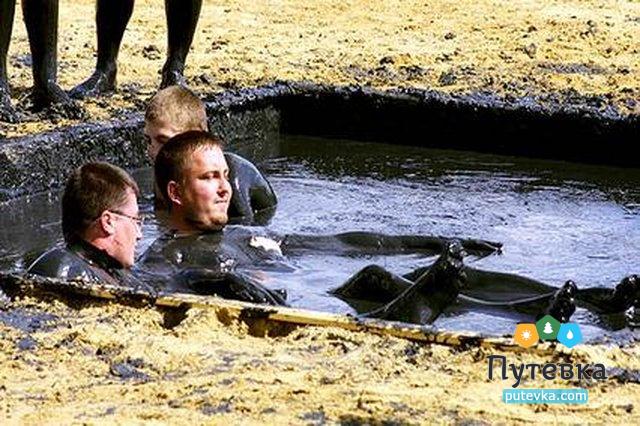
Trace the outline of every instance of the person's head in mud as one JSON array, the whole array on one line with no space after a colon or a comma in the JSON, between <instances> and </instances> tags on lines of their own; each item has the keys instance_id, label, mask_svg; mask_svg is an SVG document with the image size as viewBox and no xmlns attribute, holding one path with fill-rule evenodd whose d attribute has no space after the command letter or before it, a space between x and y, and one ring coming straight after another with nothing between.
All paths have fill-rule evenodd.
<instances>
[{"instance_id":1,"label":"person's head in mud","mask_svg":"<svg viewBox=\"0 0 640 426\"><path fill-rule=\"evenodd\" d=\"M82 240L105 252L124 267L129 268L134 264L134 253L137 240L141 238L141 223L137 201L139 190L135 181L121 168L103 162L90 162L76 169L68 179L62 199L62 228L65 241L69 244Z\"/></svg>"},{"instance_id":2,"label":"person's head in mud","mask_svg":"<svg viewBox=\"0 0 640 426\"><path fill-rule=\"evenodd\" d=\"M208 127L204 103L193 92L181 86L170 86L154 94L146 109L144 133L148 140L148 154L153 162L162 146L171 138L181 133L194 130L207 131Z\"/></svg>"},{"instance_id":3,"label":"person's head in mud","mask_svg":"<svg viewBox=\"0 0 640 426\"><path fill-rule=\"evenodd\" d=\"M156 183L168 205L171 224L176 230L189 232L198 231L211 231L223 229L228 220L228 209L232 191L229 181L229 168L223 155L223 141L207 132L199 131L191 131L175 136L162 146L156 157L154 167Z\"/></svg>"}]
</instances>

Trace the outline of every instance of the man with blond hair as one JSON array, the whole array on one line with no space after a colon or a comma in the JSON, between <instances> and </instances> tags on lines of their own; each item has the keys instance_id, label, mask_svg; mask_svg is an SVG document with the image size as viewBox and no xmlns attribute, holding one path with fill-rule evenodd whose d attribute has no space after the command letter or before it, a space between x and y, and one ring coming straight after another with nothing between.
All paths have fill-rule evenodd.
<instances>
[{"instance_id":1,"label":"man with blond hair","mask_svg":"<svg viewBox=\"0 0 640 426\"><path fill-rule=\"evenodd\" d=\"M615 288L578 289L571 280L558 288L521 276L472 268L462 264L465 251L484 257L500 249L501 244L480 240L462 240L416 235L389 235L367 232L349 232L331 235L276 235L265 229L227 226L227 211L232 190L227 179L229 170L223 154L221 140L205 132L191 131L172 138L160 149L154 165L156 184L169 204L168 223L172 231L154 243L143 257L143 262L148 266L164 265L176 278L172 284L184 290L255 302L278 304L285 303L280 293L261 284L264 271L287 268L289 256L327 252L333 255L408 254L441 254L435 263L401 276L374 264L359 271L332 293L358 309L370 310L372 304L380 307L366 314L371 317L424 324L431 323L446 309L459 307L492 311L517 312L536 319L548 313L561 322L569 321L577 303L597 313L621 312L638 303L640 289L635 275L624 278Z\"/></svg>"},{"instance_id":2,"label":"man with blond hair","mask_svg":"<svg viewBox=\"0 0 640 426\"><path fill-rule=\"evenodd\" d=\"M222 150L223 142L218 138L204 131L189 131L175 136L165 143L157 153L154 166L156 185L168 205L168 224L171 231L153 243L141 259L143 267L150 271L175 277L168 290L190 291L253 302L276 304L286 303L281 293L262 284L265 270L290 271L292 267L287 257L311 252L315 253L350 254L417 253L442 254L434 266L416 281L417 289L428 286L424 303L419 304L420 316L419 322L432 322L456 297L462 281L462 247L487 254L496 250L499 246L485 241L465 240L453 245L447 239L424 236L392 236L367 232L350 232L332 235L276 235L264 229L228 226L227 211L233 190L228 179L229 169Z\"/></svg>"},{"instance_id":3,"label":"man with blond hair","mask_svg":"<svg viewBox=\"0 0 640 426\"><path fill-rule=\"evenodd\" d=\"M208 126L205 105L192 91L180 86L170 86L160 91L152 97L146 109L144 133L148 140L148 155L153 162L161 147L172 137L188 131L208 131ZM270 184L258 169L249 161L236 154L225 152L225 158L229 168L229 180L233 193L229 208L230 223L251 224L257 223L264 224L274 215L277 202L277 198ZM157 203L161 208L167 202L160 197L161 193L156 190Z\"/></svg>"}]
</instances>

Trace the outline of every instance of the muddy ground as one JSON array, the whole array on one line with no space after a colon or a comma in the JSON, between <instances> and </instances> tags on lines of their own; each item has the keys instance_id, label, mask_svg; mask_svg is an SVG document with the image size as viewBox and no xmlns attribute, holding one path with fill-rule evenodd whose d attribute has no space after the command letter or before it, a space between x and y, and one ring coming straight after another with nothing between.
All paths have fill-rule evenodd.
<instances>
[{"instance_id":1,"label":"muddy ground","mask_svg":"<svg viewBox=\"0 0 640 426\"><path fill-rule=\"evenodd\" d=\"M118 305L100 305L69 308L60 302L25 299L16 304L21 311L13 311L13 326L0 326L0 419L34 424L70 422L89 423L147 421L187 424L208 422L219 423L277 423L320 424L326 422L389 424L439 422L561 422L636 423L640 420L637 377L640 361L638 347L580 347L545 356L477 348L462 349L326 328L300 328L280 337L252 337L243 323L230 322L211 309L191 309L180 323L153 308L135 308ZM575 364L604 363L611 369L609 380L596 382L526 380L520 388L589 388L588 405L507 405L501 402L502 389L511 387L513 380L487 379L488 355L505 355L510 363L570 362ZM628 369L620 375L618 366Z\"/></svg>"},{"instance_id":2,"label":"muddy ground","mask_svg":"<svg viewBox=\"0 0 640 426\"><path fill-rule=\"evenodd\" d=\"M379 88L408 87L454 93L490 92L507 99L542 95L562 98L566 103L584 103L601 110L614 109L624 115L640 113L640 40L640 3L631 1L496 1L426 1L400 0L373 2L364 0L299 2L294 0L259 2L223 0L205 3L185 72L190 86L202 95L231 88L250 87L282 80L348 85L354 84ZM90 120L119 118L125 110L144 108L144 101L154 93L160 80L159 72L164 61L166 33L162 0L138 1L123 40L119 64L119 92L113 96L83 102ZM59 80L63 88L70 89L90 75L95 64L96 44L93 0L61 0L59 46ZM31 83L29 48L25 29L19 9L16 16L8 70L15 103L28 108L27 94ZM67 120L27 115L27 121L17 125L0 124L0 132L6 136L26 134L67 124Z\"/></svg>"},{"instance_id":3,"label":"muddy ground","mask_svg":"<svg viewBox=\"0 0 640 426\"><path fill-rule=\"evenodd\" d=\"M144 421L160 423L371 423L482 422L640 423L640 386L632 371L640 368L640 348L611 346L580 347L562 356L506 353L510 363L597 362L631 371L591 385L588 405L507 405L501 402L502 390L513 382L487 379L487 356L500 351L472 348L466 350L331 329L301 328L276 338L252 337L241 323L226 324L211 310L190 310L185 320L171 329L163 314L154 308L137 309L117 305L67 306L59 302L26 299L7 304L0 317L0 419L1 423L92 423ZM629 114L639 114L640 84L640 2L582 1L317 1L304 3L296 1L247 2L224 0L205 3L186 72L190 86L202 95L232 88L249 87L279 80L368 85L380 88L411 87L458 93L490 91L504 97L551 95ZM156 88L164 56L165 34L163 1L138 1L123 43L119 66L119 93L83 103L90 120L117 119L125 110L140 109ZM95 61L94 6L90 0L60 1L59 81L67 90L90 74ZM27 36L18 10L8 64L15 102L25 112L30 76ZM33 133L71 123L33 115L18 125L0 124L0 133L9 136ZM577 388L588 384L559 380L547 382L538 378L521 387Z\"/></svg>"}]
</instances>

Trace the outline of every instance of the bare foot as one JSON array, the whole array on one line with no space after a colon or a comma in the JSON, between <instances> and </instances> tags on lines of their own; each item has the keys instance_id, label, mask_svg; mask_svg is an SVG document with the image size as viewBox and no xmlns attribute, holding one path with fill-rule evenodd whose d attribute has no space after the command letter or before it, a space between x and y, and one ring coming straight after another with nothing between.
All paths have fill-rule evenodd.
<instances>
[{"instance_id":1,"label":"bare foot","mask_svg":"<svg viewBox=\"0 0 640 426\"><path fill-rule=\"evenodd\" d=\"M107 71L96 69L92 75L87 80L73 88L69 93L72 98L81 99L88 97L96 97L114 91L116 87L116 75L117 71L115 67Z\"/></svg>"},{"instance_id":2,"label":"bare foot","mask_svg":"<svg viewBox=\"0 0 640 426\"><path fill-rule=\"evenodd\" d=\"M0 120L5 122L14 123L20 121L20 115L11 104L9 91L6 86L0 85Z\"/></svg>"},{"instance_id":3,"label":"bare foot","mask_svg":"<svg viewBox=\"0 0 640 426\"><path fill-rule=\"evenodd\" d=\"M48 83L45 88L34 88L31 97L33 105L32 107L35 112L42 111L49 115L59 118L80 119L86 116L84 109L74 101L55 83Z\"/></svg>"},{"instance_id":4,"label":"bare foot","mask_svg":"<svg viewBox=\"0 0 640 426\"><path fill-rule=\"evenodd\" d=\"M575 300L574 298L577 292L577 286L573 281L568 280L555 294L551 300L547 309L546 313L552 316L557 320L562 323L568 322L571 316L576 310Z\"/></svg>"},{"instance_id":5,"label":"bare foot","mask_svg":"<svg viewBox=\"0 0 640 426\"><path fill-rule=\"evenodd\" d=\"M186 81L183 74L183 67L171 67L165 64L162 71L162 80L160 85L160 89L163 89L169 86L176 85L186 87Z\"/></svg>"},{"instance_id":6,"label":"bare foot","mask_svg":"<svg viewBox=\"0 0 640 426\"><path fill-rule=\"evenodd\" d=\"M426 273L417 279L415 283L396 298L386 305L365 315L366 317L422 324L430 324L434 322L444 309L451 305L455 301L460 290L466 284L466 275L463 269L463 261L464 251L459 241L449 242L444 252Z\"/></svg>"}]
</instances>

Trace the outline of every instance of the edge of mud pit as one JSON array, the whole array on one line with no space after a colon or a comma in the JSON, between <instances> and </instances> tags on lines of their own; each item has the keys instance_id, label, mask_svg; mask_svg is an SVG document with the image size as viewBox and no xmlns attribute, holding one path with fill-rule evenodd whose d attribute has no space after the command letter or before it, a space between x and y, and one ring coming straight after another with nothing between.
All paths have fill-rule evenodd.
<instances>
[{"instance_id":1,"label":"edge of mud pit","mask_svg":"<svg viewBox=\"0 0 640 426\"><path fill-rule=\"evenodd\" d=\"M638 167L633 144L640 134L640 116L621 114L603 100L571 93L541 95L518 98L502 98L489 92L455 95L420 89L391 89L385 91L356 86L332 86L301 82L278 82L270 85L210 95L205 97L211 129L226 139L229 147L255 160L269 156L273 134L286 133L456 149L632 167ZM0 202L14 198L60 187L71 170L89 160L105 160L129 169L148 165L142 128L143 116L138 112L133 112L119 120L82 124L34 135L0 140Z\"/></svg>"},{"instance_id":2,"label":"edge of mud pit","mask_svg":"<svg viewBox=\"0 0 640 426\"><path fill-rule=\"evenodd\" d=\"M162 293L154 294L141 290L77 281L68 281L31 275L21 275L0 272L0 291L4 290L11 298L30 296L45 300L56 299L76 306L96 301L102 303L118 303L137 307L150 306L163 309L184 311L193 308L213 310L221 321L227 325L233 322L242 322L247 325L249 334L259 337L285 335L300 326L333 327L356 332L363 332L386 336L390 336L423 343L435 343L462 350L474 348L490 348L514 353L533 352L540 355L561 354L569 354L570 350L554 343L542 343L533 348L524 349L513 343L512 339L506 336L498 337L470 332L457 332L441 330L434 327L364 318L288 307L278 307L224 299L218 297L179 293L166 294Z\"/></svg>"},{"instance_id":3,"label":"edge of mud pit","mask_svg":"<svg viewBox=\"0 0 640 426\"><path fill-rule=\"evenodd\" d=\"M510 335L492 336L476 332L442 330L430 325L420 325L358 317L289 307L273 306L223 299L219 297L180 293L162 293L152 294L145 290L79 281L67 281L27 274L4 273L0 271L0 296L3 291L12 298L33 297L46 301L59 300L73 307L80 307L92 303L116 303L136 307L153 306L158 309L171 312L178 318L183 318L186 311L193 308L213 310L222 324L245 323L249 335L257 337L268 337L284 336L300 326L330 327L404 339L427 344L432 343L448 346L461 351L477 348L491 349L515 353L534 353L540 355L569 355L572 350L554 342L542 342L531 348L523 348L514 343ZM604 340L584 343L581 346L590 347L621 343L610 337ZM633 337L631 344L637 341L638 337ZM178 319L171 327L180 323Z\"/></svg>"}]
</instances>

